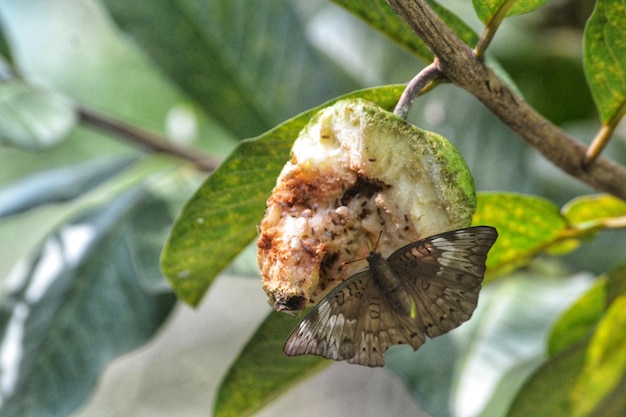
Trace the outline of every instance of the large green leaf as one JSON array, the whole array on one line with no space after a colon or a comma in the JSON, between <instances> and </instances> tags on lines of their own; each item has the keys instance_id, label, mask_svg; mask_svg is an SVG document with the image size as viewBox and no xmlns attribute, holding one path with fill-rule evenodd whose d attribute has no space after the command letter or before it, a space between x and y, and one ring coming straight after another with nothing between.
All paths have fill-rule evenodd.
<instances>
[{"instance_id":1,"label":"large green leaf","mask_svg":"<svg viewBox=\"0 0 626 417\"><path fill-rule=\"evenodd\" d=\"M244 348L220 385L215 405L215 417L241 417L248 416L288 389L294 386L300 381L326 367L331 362L315 356L306 356L295 358L290 358L284 355L282 349L285 338L297 323L295 319L285 314L272 312L254 334Z\"/></svg>"},{"instance_id":2,"label":"large green leaf","mask_svg":"<svg viewBox=\"0 0 626 417\"><path fill-rule=\"evenodd\" d=\"M598 0L591 16L587 23L584 34L584 52L583 61L585 73L595 102L603 122L607 123L615 117L621 117L626 111L626 5L623 0Z\"/></svg>"},{"instance_id":3,"label":"large green leaf","mask_svg":"<svg viewBox=\"0 0 626 417\"><path fill-rule=\"evenodd\" d=\"M507 417L547 416L554 417L570 417L571 401L569 395L579 373L583 366L585 355L585 343L580 343L562 352L548 362L541 366L525 384L511 405Z\"/></svg>"},{"instance_id":4,"label":"large green leaf","mask_svg":"<svg viewBox=\"0 0 626 417\"><path fill-rule=\"evenodd\" d=\"M308 45L305 35L289 1L283 0L251 3L246 0L141 0L130 2L123 0L102 0L116 21L149 55L155 64L214 117L241 138L257 135L295 114L341 93L345 93L357 87L348 77L340 73Z\"/></svg>"},{"instance_id":5,"label":"large green leaf","mask_svg":"<svg viewBox=\"0 0 626 417\"><path fill-rule=\"evenodd\" d=\"M478 17L483 23L488 24L495 14L503 7L511 7L506 13L507 17L530 12L542 6L550 0L472 0L474 8Z\"/></svg>"},{"instance_id":6,"label":"large green leaf","mask_svg":"<svg viewBox=\"0 0 626 417\"><path fill-rule=\"evenodd\" d=\"M11 48L10 43L7 38L6 33L6 28L2 21L0 17L0 54L7 63L11 65L13 64L13 54Z\"/></svg>"},{"instance_id":7,"label":"large green leaf","mask_svg":"<svg viewBox=\"0 0 626 417\"><path fill-rule=\"evenodd\" d=\"M178 296L187 303L195 305L199 302L215 277L256 235L256 227L261 221L267 199L283 166L289 158L289 151L300 130L305 126L313 113L337 101L333 100L289 120L255 139L244 141L205 182L187 203L175 224L168 239L161 261L162 268ZM393 108L404 86L395 85L359 91L341 98L360 97L374 102L387 109Z\"/></svg>"},{"instance_id":8,"label":"large green leaf","mask_svg":"<svg viewBox=\"0 0 626 417\"><path fill-rule=\"evenodd\" d=\"M40 150L57 144L65 138L70 130L75 126L77 119L73 105L64 97L57 93L34 87L22 81L12 81L8 82L0 82L0 144L10 145L27 150Z\"/></svg>"},{"instance_id":9,"label":"large green leaf","mask_svg":"<svg viewBox=\"0 0 626 417\"><path fill-rule=\"evenodd\" d=\"M44 204L58 203L76 198L94 188L103 182L108 180L130 165L137 158L129 157L123 158L103 157L89 160L78 165L39 171L0 189L0 218L6 216L35 208Z\"/></svg>"},{"instance_id":10,"label":"large green leaf","mask_svg":"<svg viewBox=\"0 0 626 417\"><path fill-rule=\"evenodd\" d=\"M552 322L567 306L569 297L575 297L589 286L589 276L584 274L569 275L554 263L546 269L537 264L486 287L481 292L478 307L471 320L449 335L457 338L461 351L457 366L452 401L455 416L473 410L473 415L491 416L502 415L485 413L484 408L501 411L507 409L517 393L517 389L525 380L532 369L540 364L545 354L545 337ZM526 364L526 370L517 369L521 363ZM480 381L480 390L476 386L476 381Z\"/></svg>"},{"instance_id":11,"label":"large green leaf","mask_svg":"<svg viewBox=\"0 0 626 417\"><path fill-rule=\"evenodd\" d=\"M432 53L404 20L400 18L384 0L371 0L367 2L356 0L331 0L338 4L361 18L373 27L408 49L421 59L427 62L432 61ZM440 16L455 32L460 38L468 44L473 45L478 38L474 31L455 15L445 8L433 1L428 2Z\"/></svg>"},{"instance_id":12,"label":"large green leaf","mask_svg":"<svg viewBox=\"0 0 626 417\"><path fill-rule=\"evenodd\" d=\"M553 326L548 341L548 353L552 358L567 348L583 341L588 336L606 308L606 279L598 279L590 289L570 306L567 311L562 314Z\"/></svg>"},{"instance_id":13,"label":"large green leaf","mask_svg":"<svg viewBox=\"0 0 626 417\"><path fill-rule=\"evenodd\" d=\"M597 417L626 415L626 398L623 394L626 386L626 375L624 371L626 346L623 329L626 307L623 296L604 318L595 334L560 352L556 356L546 363L529 379L516 398L509 411L507 417L528 416L548 416L555 417L592 416Z\"/></svg>"},{"instance_id":14,"label":"large green leaf","mask_svg":"<svg viewBox=\"0 0 626 417\"><path fill-rule=\"evenodd\" d=\"M597 279L594 284L586 293L573 303L570 307L557 321L554 325L551 332L548 345L549 355L554 356L568 347L588 337L604 313L608 305L612 304L614 300L626 294L626 265L621 265L611 270L608 274Z\"/></svg>"},{"instance_id":15,"label":"large green leaf","mask_svg":"<svg viewBox=\"0 0 626 417\"><path fill-rule=\"evenodd\" d=\"M134 348L148 339L159 327L173 306L176 298L168 291L164 291L157 265L164 234L171 220L168 208L160 200L154 200L137 186L112 202L95 208L75 218L50 235L41 248L14 270L9 284L2 289L3 303L0 312L1 351L15 355L0 371L0 378L4 383L0 416L44 417L65 416L83 402L97 382L100 369L113 358ZM143 240L140 257L134 243L149 232L160 232L159 239Z\"/></svg>"},{"instance_id":16,"label":"large green leaf","mask_svg":"<svg viewBox=\"0 0 626 417\"><path fill-rule=\"evenodd\" d=\"M610 393L616 389L622 380L626 378L626 326L626 294L615 299L601 319L589 343L583 368L577 379L577 383L572 392L574 417L589 416ZM623 408L622 413L626 412Z\"/></svg>"},{"instance_id":17,"label":"large green leaf","mask_svg":"<svg viewBox=\"0 0 626 417\"><path fill-rule=\"evenodd\" d=\"M0 245L3 249L0 253L0 285L9 278L10 272L19 261L34 251L52 234L61 226L87 210L109 203L125 192L144 182L149 178L158 179L160 174L170 171L179 164L170 158L153 155L136 161L122 171L118 170L115 176L111 177L108 171L111 167L96 170L105 176L109 175L109 179L98 178L98 173L92 177L76 166L65 171L69 175L81 172L85 178L72 181L59 178L49 183L52 190L48 196L39 188L45 198L39 199L34 190L18 190L13 187L6 187L3 191L4 197L15 197L21 195L21 204L15 204L12 200L2 202L1 206L9 212L18 209L31 209L0 218ZM177 203L177 210L193 191L189 184L178 182L175 189L160 184L159 189L165 190L163 199ZM45 181L45 177L30 177L31 183L25 179L25 183L34 188L40 187L38 180ZM61 202L55 198L64 195L71 199ZM66 185L71 186L61 192ZM184 197L177 193L183 191ZM0 290L0 301L3 294ZM52 169L52 173L60 173ZM55 190L56 185L61 188Z\"/></svg>"},{"instance_id":18,"label":"large green leaf","mask_svg":"<svg viewBox=\"0 0 626 417\"><path fill-rule=\"evenodd\" d=\"M608 305L614 301L618 297L626 294L626 264L621 264L611 270L608 274L608 279L606 291L606 304Z\"/></svg>"},{"instance_id":19,"label":"large green leaf","mask_svg":"<svg viewBox=\"0 0 626 417\"><path fill-rule=\"evenodd\" d=\"M626 411L626 398L623 394L626 383L626 310L626 275L623 266L611 272L608 280L600 279L560 317L553 328L549 343L550 360L535 373L520 392L509 412L509 416L535 415L566 416L610 416L624 415ZM609 295L609 287L613 288L612 295Z\"/></svg>"}]
</instances>

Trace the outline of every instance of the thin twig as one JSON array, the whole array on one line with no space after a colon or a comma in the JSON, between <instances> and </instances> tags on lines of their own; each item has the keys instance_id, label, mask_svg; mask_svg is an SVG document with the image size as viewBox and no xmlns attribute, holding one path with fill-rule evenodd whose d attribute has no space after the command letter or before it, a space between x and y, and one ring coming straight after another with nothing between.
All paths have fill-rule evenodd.
<instances>
[{"instance_id":1,"label":"thin twig","mask_svg":"<svg viewBox=\"0 0 626 417\"><path fill-rule=\"evenodd\" d=\"M184 147L176 145L153 133L101 114L87 108L80 106L77 111L80 121L86 125L121 137L142 145L150 151L166 153L194 163L198 169L209 172L215 170L219 162L217 159L198 150Z\"/></svg>"},{"instance_id":2,"label":"thin twig","mask_svg":"<svg viewBox=\"0 0 626 417\"><path fill-rule=\"evenodd\" d=\"M474 95L494 114L563 171L597 189L626 200L626 168L603 158L598 158L594 164L586 169L581 164L587 147L571 137L547 120L519 97L485 65L475 57L473 51L457 37L454 33L423 0L386 0L392 7L412 28L439 60L439 69L448 80Z\"/></svg>"},{"instance_id":3,"label":"thin twig","mask_svg":"<svg viewBox=\"0 0 626 417\"><path fill-rule=\"evenodd\" d=\"M421 93L426 86L433 81L441 77L441 73L437 67L436 63L432 63L420 71L408 84L406 88L403 92L393 112L404 119L406 119L414 101Z\"/></svg>"}]
</instances>

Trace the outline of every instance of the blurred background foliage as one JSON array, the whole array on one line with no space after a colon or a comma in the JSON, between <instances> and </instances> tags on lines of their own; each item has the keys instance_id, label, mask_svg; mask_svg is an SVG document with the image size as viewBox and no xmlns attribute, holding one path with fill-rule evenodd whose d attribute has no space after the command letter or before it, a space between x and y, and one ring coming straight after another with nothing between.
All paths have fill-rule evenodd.
<instances>
[{"instance_id":1,"label":"blurred background foliage","mask_svg":"<svg viewBox=\"0 0 626 417\"><path fill-rule=\"evenodd\" d=\"M0 0L4 63L0 68L0 279L0 416L121 415L207 415L228 365L268 311L249 249L228 269L231 274L252 276L219 281L196 313L179 305L158 269L158 259L174 218L207 175L188 162L157 153L87 125L74 112L83 106L168 138L173 143L223 159L243 138L254 137L301 112L359 88L407 82L426 64L335 4L327 1L276 0L261 2L214 0L139 1L103 0ZM552 321L589 287L594 275L606 273L624 261L625 231L601 231L575 252L559 258L541 256L529 267L486 287L474 319L451 335L429 342L416 354L400 348L389 351L386 377L338 364L325 371L326 379L308 381L258 415L300 405L304 415L320 415L330 409L344 415L389 411L390 415L416 414L415 398L424 406L423 415L447 416L504 415L524 380L547 359L547 339ZM489 50L489 59L499 63L533 107L575 137L588 144L600 124L582 69L582 32L595 2L554 0L536 12L506 19ZM453 86L445 84L417 100L408 120L424 129L436 131L455 144L468 163L479 191L515 192L544 197L560 207L575 197L595 191L557 170L496 119L475 98ZM155 348L144 367L121 361L134 372L118 372L92 392L104 367L113 359L151 340L160 328L155 346L176 343L177 349ZM483 29L468 1L441 2L478 33ZM620 130L603 154L626 165L625 133ZM334 398L305 397L332 380L341 385ZM366 378L370 384L352 385L341 378ZM280 349L283 340L278 334L274 349ZM193 322L211 324L199 328Z\"/></svg>"}]
</instances>

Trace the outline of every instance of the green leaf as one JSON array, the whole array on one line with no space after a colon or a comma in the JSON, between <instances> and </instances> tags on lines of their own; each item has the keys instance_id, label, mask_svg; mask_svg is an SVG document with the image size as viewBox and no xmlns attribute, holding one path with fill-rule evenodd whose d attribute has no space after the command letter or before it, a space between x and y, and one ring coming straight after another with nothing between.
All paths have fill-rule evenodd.
<instances>
[{"instance_id":1,"label":"green leaf","mask_svg":"<svg viewBox=\"0 0 626 417\"><path fill-rule=\"evenodd\" d=\"M65 416L81 404L95 385L101 369L113 358L138 346L150 338L163 322L174 305L175 297L156 282L160 277L156 268L161 244L150 241L144 243L141 260L136 258L137 248L130 247L149 230L159 230L161 242L171 219L167 207L160 201L151 199L142 189L136 187L109 204L95 208L61 227L46 240L38 252L13 271L11 281L2 289L3 303L0 312L1 350L18 355L0 372L4 385L0 416Z\"/></svg>"},{"instance_id":2,"label":"green leaf","mask_svg":"<svg viewBox=\"0 0 626 417\"><path fill-rule=\"evenodd\" d=\"M57 203L70 200L78 197L108 180L130 165L137 158L131 157L122 158L106 157L91 159L78 165L39 171L0 189L0 217L7 216L32 209L45 204Z\"/></svg>"},{"instance_id":3,"label":"green leaf","mask_svg":"<svg viewBox=\"0 0 626 417\"><path fill-rule=\"evenodd\" d=\"M602 121L605 125L615 117L621 117L626 110L626 5L623 0L598 0L584 30L584 50L583 63L586 77Z\"/></svg>"},{"instance_id":4,"label":"green leaf","mask_svg":"<svg viewBox=\"0 0 626 417\"><path fill-rule=\"evenodd\" d=\"M603 400L594 410L592 414L593 417L620 416L626 415L626 397L624 394L626 391L626 377L623 377L619 383Z\"/></svg>"},{"instance_id":5,"label":"green leaf","mask_svg":"<svg viewBox=\"0 0 626 417\"><path fill-rule=\"evenodd\" d=\"M623 330L626 326L626 294L618 295L605 312L608 282L603 278L597 282L562 315L553 328L549 344L551 359L538 370L519 393L509 412L509 416L543 415L556 416L593 416L624 415L626 407L623 391L626 386L626 334Z\"/></svg>"},{"instance_id":6,"label":"green leaf","mask_svg":"<svg viewBox=\"0 0 626 417\"><path fill-rule=\"evenodd\" d=\"M623 264L616 267L609 272L606 293L606 305L610 305L614 300L620 296L626 295L626 265Z\"/></svg>"},{"instance_id":7,"label":"green leaf","mask_svg":"<svg viewBox=\"0 0 626 417\"><path fill-rule=\"evenodd\" d=\"M591 228L602 224L608 219L619 217L626 216L626 202L613 196L605 194L599 195L588 195L575 198L566 204L561 210L563 214L571 224L580 229Z\"/></svg>"},{"instance_id":8,"label":"green leaf","mask_svg":"<svg viewBox=\"0 0 626 417\"><path fill-rule=\"evenodd\" d=\"M338 91L346 93L356 87L353 81L341 73L308 44L301 24L287 0L251 3L246 0L139 0L131 2L124 0L104 0L103 2L121 28L133 38L147 53L155 64L191 97L239 137L250 137L264 131L294 115L336 95Z\"/></svg>"},{"instance_id":9,"label":"green leaf","mask_svg":"<svg viewBox=\"0 0 626 417\"><path fill-rule=\"evenodd\" d=\"M532 11L546 4L550 0L471 0L478 17L483 23L488 24L493 17L503 7L508 7L510 3L514 3L510 7L506 14L507 17L527 13Z\"/></svg>"},{"instance_id":10,"label":"green leaf","mask_svg":"<svg viewBox=\"0 0 626 417\"><path fill-rule=\"evenodd\" d=\"M626 376L626 324L626 295L622 295L614 300L600 321L587 347L585 363L572 394L573 410L573 417L589 416L604 399L615 390L620 383ZM622 414L626 411L624 408Z\"/></svg>"},{"instance_id":11,"label":"green leaf","mask_svg":"<svg viewBox=\"0 0 626 417\"><path fill-rule=\"evenodd\" d=\"M488 279L507 273L528 263L532 258L570 237L563 232L567 231L568 225L565 219L560 213L558 207L549 201L541 198L510 193L478 193L478 206L472 222L475 225L489 225L498 229L499 237L489 254L487 261L488 271ZM571 246L563 249L570 250Z\"/></svg>"},{"instance_id":12,"label":"green leaf","mask_svg":"<svg viewBox=\"0 0 626 417\"><path fill-rule=\"evenodd\" d=\"M161 265L179 298L192 305L197 305L216 276L257 234L256 227L262 219L266 201L283 166L289 158L289 153L293 142L313 114L341 99L351 97L360 97L376 103L384 108L393 108L405 86L394 85L360 91L338 98L299 115L255 139L242 142L236 149L206 181L184 207L169 236L162 258Z\"/></svg>"},{"instance_id":13,"label":"green leaf","mask_svg":"<svg viewBox=\"0 0 626 417\"><path fill-rule=\"evenodd\" d=\"M602 315L606 307L606 295L607 279L598 279L590 289L582 296L573 303L568 310L561 315L552 328L548 342L548 354L552 357L554 357L569 347L574 345L582 341L589 336L594 327Z\"/></svg>"},{"instance_id":14,"label":"green leaf","mask_svg":"<svg viewBox=\"0 0 626 417\"><path fill-rule=\"evenodd\" d=\"M432 53L404 20L400 18L384 0L371 0L367 2L356 0L331 0L335 3L343 7L361 18L366 22L387 36L405 47L421 59L427 62L432 61L433 57ZM478 38L474 31L455 15L432 0L428 2L450 28L464 41L468 44L472 45L476 42Z\"/></svg>"},{"instance_id":15,"label":"green leaf","mask_svg":"<svg viewBox=\"0 0 626 417\"><path fill-rule=\"evenodd\" d=\"M87 210L106 204L138 185L145 182L163 191L164 195L163 199L178 204L172 212L178 211L184 202L197 186L197 182L187 184L180 180L173 186L161 180L165 173L172 172L174 168L179 167L179 163L171 158L154 154L138 160L108 179L93 187L87 183L83 183L85 193L70 200L53 204L45 204L24 212L8 217L0 218L0 247L4 247L0 254L0 282L9 275L9 271L23 258L33 251L52 233L61 225L66 223ZM3 206L8 209L13 209L17 208L11 201L7 201ZM64 181L59 180L58 184L62 186ZM177 193L184 192L184 197ZM70 169L69 174L76 172ZM82 184L79 179L76 184ZM14 238L19 235L19 239Z\"/></svg>"},{"instance_id":16,"label":"green leaf","mask_svg":"<svg viewBox=\"0 0 626 417\"><path fill-rule=\"evenodd\" d=\"M44 149L55 145L62 141L77 122L75 110L66 98L52 92L33 87L21 81L0 82L0 144L9 145L31 151Z\"/></svg>"},{"instance_id":17,"label":"green leaf","mask_svg":"<svg viewBox=\"0 0 626 417\"><path fill-rule=\"evenodd\" d=\"M214 414L217 417L240 417L249 416L273 399L302 380L328 366L331 362L319 357L309 355L292 358L283 355L282 347L286 337L297 323L295 319L285 314L272 312L261 325L245 346L243 350L229 370L221 384L216 398Z\"/></svg>"},{"instance_id":18,"label":"green leaf","mask_svg":"<svg viewBox=\"0 0 626 417\"><path fill-rule=\"evenodd\" d=\"M583 366L585 358L585 343L580 343L562 352L541 366L524 385L511 405L507 417L549 416L554 417L571 417L571 406L570 393Z\"/></svg>"},{"instance_id":19,"label":"green leaf","mask_svg":"<svg viewBox=\"0 0 626 417\"><path fill-rule=\"evenodd\" d=\"M7 38L6 33L6 26L3 21L3 17L0 17L0 54L8 64L13 65L13 54L11 48L10 43Z\"/></svg>"}]
</instances>

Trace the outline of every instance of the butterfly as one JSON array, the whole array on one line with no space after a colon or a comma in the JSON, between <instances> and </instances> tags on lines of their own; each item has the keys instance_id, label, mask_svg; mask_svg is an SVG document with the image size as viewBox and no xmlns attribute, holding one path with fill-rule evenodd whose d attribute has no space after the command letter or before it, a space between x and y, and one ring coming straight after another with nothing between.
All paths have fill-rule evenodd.
<instances>
[{"instance_id":1,"label":"butterfly","mask_svg":"<svg viewBox=\"0 0 626 417\"><path fill-rule=\"evenodd\" d=\"M373 249L367 257L369 268L355 274L342 283L321 300L294 330L284 344L283 351L288 356L311 354L335 360L344 360L349 363L375 367L384 365L383 355L391 345L408 344L416 351L424 342L426 336L432 338L448 332L469 319L476 307L484 273L487 254L498 237L496 229L488 226L477 226L438 234L401 247L386 259Z\"/></svg>"}]
</instances>

